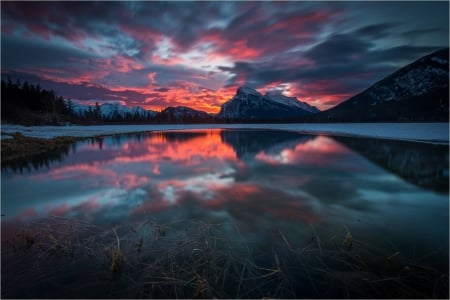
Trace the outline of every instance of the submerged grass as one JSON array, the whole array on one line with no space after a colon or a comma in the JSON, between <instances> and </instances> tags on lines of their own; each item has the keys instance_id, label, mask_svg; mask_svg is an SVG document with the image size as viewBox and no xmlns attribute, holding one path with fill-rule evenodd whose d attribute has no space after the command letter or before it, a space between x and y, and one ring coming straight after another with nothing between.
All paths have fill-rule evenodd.
<instances>
[{"instance_id":1,"label":"submerged grass","mask_svg":"<svg viewBox=\"0 0 450 300\"><path fill-rule=\"evenodd\" d=\"M347 228L341 235L321 240L314 231L312 240L304 244L289 239L278 229L267 234L272 236L269 244L247 238L240 232L238 224L213 224L192 220L184 220L162 224L152 220L146 220L133 226L119 226L112 229L98 227L82 221L54 217L34 223L19 232L2 247L2 298L248 298L448 298L448 270L444 273L409 259L398 252L389 252L369 246L352 235Z\"/></svg>"}]
</instances>

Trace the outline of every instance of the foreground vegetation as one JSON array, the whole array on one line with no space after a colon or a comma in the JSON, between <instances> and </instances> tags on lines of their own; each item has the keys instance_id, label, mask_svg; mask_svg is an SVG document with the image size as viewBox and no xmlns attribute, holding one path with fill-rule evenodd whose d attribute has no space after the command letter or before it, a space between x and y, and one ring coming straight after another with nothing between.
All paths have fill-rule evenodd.
<instances>
[{"instance_id":1,"label":"foreground vegetation","mask_svg":"<svg viewBox=\"0 0 450 300\"><path fill-rule=\"evenodd\" d=\"M6 134L2 132L2 136L9 135L11 138L1 140L1 163L25 157L28 157L32 155L48 153L50 151L68 147L76 141L84 139L78 137L64 136L48 139L29 137L25 136L20 133Z\"/></svg>"},{"instance_id":2,"label":"foreground vegetation","mask_svg":"<svg viewBox=\"0 0 450 300\"><path fill-rule=\"evenodd\" d=\"M130 226L119 226L108 228L93 225L83 221L52 217L18 230L15 235L2 242L2 298L9 298L265 298L448 298L448 270L444 273L407 258L398 252L387 252L367 244L352 235L348 229L343 230L341 235L324 240L315 234L307 244L295 247L298 241L290 241L278 228L266 233L270 238L270 245L247 238L241 232L238 224L209 224L194 220L184 220L162 224L150 219Z\"/></svg>"}]
</instances>

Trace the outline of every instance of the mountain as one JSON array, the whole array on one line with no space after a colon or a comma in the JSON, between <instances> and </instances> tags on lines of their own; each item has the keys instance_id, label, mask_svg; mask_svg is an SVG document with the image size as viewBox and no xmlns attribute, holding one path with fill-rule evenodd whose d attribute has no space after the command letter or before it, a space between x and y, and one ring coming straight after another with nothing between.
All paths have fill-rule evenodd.
<instances>
[{"instance_id":1,"label":"mountain","mask_svg":"<svg viewBox=\"0 0 450 300\"><path fill-rule=\"evenodd\" d=\"M324 122L360 122L413 121L449 121L449 48L434 52L400 69L389 76L379 81L365 91L330 109L322 112L314 116L313 121Z\"/></svg>"},{"instance_id":2,"label":"mountain","mask_svg":"<svg viewBox=\"0 0 450 300\"><path fill-rule=\"evenodd\" d=\"M212 120L213 117L209 114L203 111L193 109L188 107L182 106L175 107L169 107L165 109L161 112L161 120L165 122L204 122Z\"/></svg>"},{"instance_id":3,"label":"mountain","mask_svg":"<svg viewBox=\"0 0 450 300\"><path fill-rule=\"evenodd\" d=\"M109 120L113 120L118 118L125 119L128 117L135 118L155 118L158 112L150 110L146 110L140 107L130 107L116 103L113 104L109 103L105 103L99 106L99 114L102 119ZM79 116L85 117L90 114L96 114L96 106L79 105L75 104L73 107L74 113Z\"/></svg>"},{"instance_id":4,"label":"mountain","mask_svg":"<svg viewBox=\"0 0 450 300\"><path fill-rule=\"evenodd\" d=\"M223 104L217 116L218 119L223 120L242 120L249 121L275 120L279 119L282 120L298 118L298 117L317 113L319 110L315 107L311 106L304 102L299 101L294 97L287 97L279 94L269 93L263 95L255 90L247 86L242 86L237 89L235 96L230 100Z\"/></svg>"},{"instance_id":5,"label":"mountain","mask_svg":"<svg viewBox=\"0 0 450 300\"><path fill-rule=\"evenodd\" d=\"M295 97L288 97L281 94L269 92L265 93L265 97L271 101L284 105L299 109L301 109L311 113L317 113L321 111L314 106L311 106L305 102L300 101Z\"/></svg>"}]
</instances>

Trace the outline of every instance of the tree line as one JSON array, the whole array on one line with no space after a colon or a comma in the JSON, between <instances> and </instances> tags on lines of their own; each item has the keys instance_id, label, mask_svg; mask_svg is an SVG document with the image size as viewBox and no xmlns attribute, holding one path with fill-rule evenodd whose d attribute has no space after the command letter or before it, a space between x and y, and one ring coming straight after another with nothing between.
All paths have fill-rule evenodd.
<instances>
[{"instance_id":1,"label":"tree line","mask_svg":"<svg viewBox=\"0 0 450 300\"><path fill-rule=\"evenodd\" d=\"M74 102L70 99L65 99L61 96L56 95L55 91L44 89L38 84L32 84L27 81L16 80L14 83L9 77L7 80L1 79L1 119L3 123L10 123L26 125L54 125L77 124L89 125L96 124L137 124L160 123L209 123L214 121L212 117L182 115L183 116L175 115L172 112L166 111L144 114L125 112L120 112L116 107L111 114L107 116L102 115L99 102L82 112L76 112Z\"/></svg>"},{"instance_id":2,"label":"tree line","mask_svg":"<svg viewBox=\"0 0 450 300\"><path fill-rule=\"evenodd\" d=\"M1 79L1 114L2 122L9 122L27 125L36 125L55 124L68 119L69 113L63 97L57 95L51 90L44 89L38 84L31 84L26 81L22 82L19 80L12 82L8 77L8 80Z\"/></svg>"}]
</instances>

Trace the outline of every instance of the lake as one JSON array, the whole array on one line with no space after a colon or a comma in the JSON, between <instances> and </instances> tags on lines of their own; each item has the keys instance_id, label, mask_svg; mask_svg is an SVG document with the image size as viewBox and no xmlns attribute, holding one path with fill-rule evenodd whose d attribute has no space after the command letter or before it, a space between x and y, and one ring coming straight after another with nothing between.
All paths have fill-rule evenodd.
<instances>
[{"instance_id":1,"label":"lake","mask_svg":"<svg viewBox=\"0 0 450 300\"><path fill-rule=\"evenodd\" d=\"M448 297L449 233L449 145L390 140L303 134L276 130L212 130L166 131L95 138L78 142L69 147L2 165L1 194L2 228L2 298L263 298L347 298Z\"/></svg>"}]
</instances>

